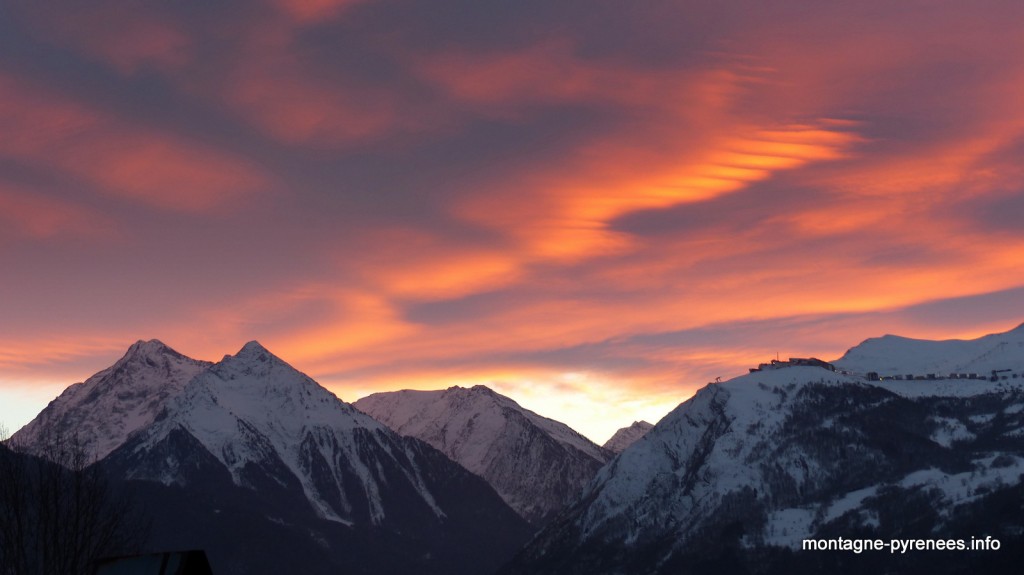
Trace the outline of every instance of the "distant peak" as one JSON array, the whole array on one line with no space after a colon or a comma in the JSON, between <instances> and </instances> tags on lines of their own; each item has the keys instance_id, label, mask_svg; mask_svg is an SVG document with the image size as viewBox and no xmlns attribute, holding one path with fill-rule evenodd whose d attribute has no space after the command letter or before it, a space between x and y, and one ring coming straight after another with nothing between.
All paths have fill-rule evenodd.
<instances>
[{"instance_id":1,"label":"distant peak","mask_svg":"<svg viewBox=\"0 0 1024 575\"><path fill-rule=\"evenodd\" d=\"M150 340L140 340L131 345L125 354L124 359L128 359L136 357L147 357L164 354L169 354L180 355L160 341L155 338Z\"/></svg>"},{"instance_id":2,"label":"distant peak","mask_svg":"<svg viewBox=\"0 0 1024 575\"><path fill-rule=\"evenodd\" d=\"M445 391L457 394L469 394L473 393L478 394L483 394L496 395L495 391L484 385L479 384L468 388L457 385L452 386L446 389Z\"/></svg>"},{"instance_id":3,"label":"distant peak","mask_svg":"<svg viewBox=\"0 0 1024 575\"><path fill-rule=\"evenodd\" d=\"M150 349L167 349L167 347L164 343L157 339L152 339L150 340L139 340L130 346L129 350Z\"/></svg>"},{"instance_id":4,"label":"distant peak","mask_svg":"<svg viewBox=\"0 0 1024 575\"><path fill-rule=\"evenodd\" d=\"M270 353L262 344L255 340L253 340L246 343L241 349L239 353L259 353L261 352L266 353Z\"/></svg>"},{"instance_id":5,"label":"distant peak","mask_svg":"<svg viewBox=\"0 0 1024 575\"><path fill-rule=\"evenodd\" d=\"M266 361L270 359L277 359L275 355L268 350L261 344L258 341L254 340L245 344L234 356L234 358L241 359L249 359L261 361Z\"/></svg>"}]
</instances>

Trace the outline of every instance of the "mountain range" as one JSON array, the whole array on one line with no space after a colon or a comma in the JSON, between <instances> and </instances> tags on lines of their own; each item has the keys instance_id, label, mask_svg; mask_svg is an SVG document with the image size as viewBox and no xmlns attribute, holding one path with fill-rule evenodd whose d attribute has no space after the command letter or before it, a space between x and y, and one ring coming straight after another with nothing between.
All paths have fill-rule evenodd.
<instances>
[{"instance_id":1,"label":"mountain range","mask_svg":"<svg viewBox=\"0 0 1024 575\"><path fill-rule=\"evenodd\" d=\"M861 572L877 569L887 572L1013 572L1024 548L1024 328L971 341L930 342L890 336L866 341L832 364L813 359L768 364L746 375L701 389L600 471L577 501L531 541L502 573L768 573ZM964 539L994 537L1002 542L1003 552L970 550L946 554L824 551L804 551L804 540L871 539Z\"/></svg>"},{"instance_id":2,"label":"mountain range","mask_svg":"<svg viewBox=\"0 0 1024 575\"><path fill-rule=\"evenodd\" d=\"M621 430L601 448L562 424L534 413L485 387L379 393L349 405L253 341L216 364L186 358L156 341L138 342L115 365L68 389L9 441L20 449L43 452L51 437L75 433L103 468L154 513L153 549L206 547L217 573L298 572L572 574L959 572L1017 573L1024 547L1024 326L970 341L924 341L889 335L867 340L831 363L807 357L763 364L729 381L707 385L652 427L640 421ZM806 542L843 540L998 540L1002 549L899 553L806 550Z\"/></svg>"},{"instance_id":3,"label":"mountain range","mask_svg":"<svg viewBox=\"0 0 1024 575\"><path fill-rule=\"evenodd\" d=\"M478 573L492 571L523 542L531 530L486 483L422 441L401 436L343 401L254 342L213 365L190 360L157 341L135 343L119 362L82 383L70 387L10 441L27 452L42 451L51 435L75 430L113 477L124 480L155 513L153 548L207 548L216 573L336 572L340 569L371 573Z\"/></svg>"}]
</instances>

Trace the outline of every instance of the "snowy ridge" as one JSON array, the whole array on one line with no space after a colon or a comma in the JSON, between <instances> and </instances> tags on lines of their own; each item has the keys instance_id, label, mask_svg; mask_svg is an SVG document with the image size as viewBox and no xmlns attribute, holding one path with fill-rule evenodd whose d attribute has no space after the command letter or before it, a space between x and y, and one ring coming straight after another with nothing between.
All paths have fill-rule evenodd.
<instances>
[{"instance_id":1,"label":"snowy ridge","mask_svg":"<svg viewBox=\"0 0 1024 575\"><path fill-rule=\"evenodd\" d=\"M797 366L758 371L702 388L601 470L569 511L535 537L503 574L642 573L668 574L687 570L694 560L706 559L709 547L750 550L748 569L761 569L766 546L799 549L802 539L852 534L913 537L956 536L963 525L986 524L1013 538L1024 532L1024 522L997 511L1006 505L987 501L1019 500L1024 461L1024 379L1012 376L1024 363L1024 329L967 342L927 342L887 336L855 347L831 369ZM885 376L885 365L898 374L922 373L923 380L868 379L868 371ZM969 370L997 370L997 378L953 379L947 375Z\"/></svg>"},{"instance_id":2,"label":"snowy ridge","mask_svg":"<svg viewBox=\"0 0 1024 575\"><path fill-rule=\"evenodd\" d=\"M470 388L454 386L445 390L428 391L410 390L376 393L354 402L356 408L372 415L377 419L402 434L416 436L423 431L437 426L438 421L447 418L472 417L489 421L486 425L497 425L507 411L515 411L564 446L580 451L596 459L608 459L607 452L565 424L523 408L511 398L497 393L482 384Z\"/></svg>"},{"instance_id":3,"label":"snowy ridge","mask_svg":"<svg viewBox=\"0 0 1024 575\"><path fill-rule=\"evenodd\" d=\"M645 421L635 421L630 426L618 429L615 433L602 447L614 453L620 453L641 438L655 426Z\"/></svg>"},{"instance_id":4,"label":"snowy ridge","mask_svg":"<svg viewBox=\"0 0 1024 575\"><path fill-rule=\"evenodd\" d=\"M745 487L764 494L767 481L756 466L736 464L756 460L764 446L763 439L779 433L801 387L809 385L865 387L859 380L812 367L795 367L742 376L721 384L708 385L668 415L645 436L646 440L632 445L601 471L591 484L583 499L594 498L580 522L584 538L620 522L626 528L625 541L632 544L645 535L647 524L669 524L678 516L701 516L711 514L730 494L743 492ZM800 471L797 483L811 481L813 470ZM679 492L683 495L670 501L646 495L656 493L665 496Z\"/></svg>"},{"instance_id":5,"label":"snowy ridge","mask_svg":"<svg viewBox=\"0 0 1024 575\"><path fill-rule=\"evenodd\" d=\"M144 431L141 438L130 446L132 454L142 454L153 450L173 432L183 430L193 437L228 469L235 483L243 486L256 480L251 477L254 468L260 469L284 488L297 479L306 497L322 517L349 524L354 522L354 504L341 486L353 475L362 487L371 523L380 524L386 515L381 493L385 490L381 457L394 456L407 450L386 427L342 401L307 376L299 372L255 342L249 342L235 356L228 356L192 380L178 397L169 402L159 421ZM414 465L399 467L425 503L440 517L444 515L427 487L428 483ZM136 474L128 477L156 480L169 485L183 480L171 466L159 477ZM403 459L415 460L415 454L404 453Z\"/></svg>"},{"instance_id":6,"label":"snowy ridge","mask_svg":"<svg viewBox=\"0 0 1024 575\"><path fill-rule=\"evenodd\" d=\"M373 394L354 403L355 407L364 411L397 432L429 443L472 472L486 479L510 506L530 521L540 523L578 493L580 489L609 458L610 454L564 424L541 416L520 406L514 401L483 386L475 386L469 389L458 387L435 391L408 390Z\"/></svg>"},{"instance_id":7,"label":"snowy ridge","mask_svg":"<svg viewBox=\"0 0 1024 575\"><path fill-rule=\"evenodd\" d=\"M881 375L928 374L947 375L951 373L976 373L986 376L993 370L1007 369L1017 373L1024 373L1024 324L1008 332L988 335L974 340L955 340L933 341L908 338L892 335L869 339L846 352L842 358L833 362L837 368L860 373L876 372Z\"/></svg>"},{"instance_id":8,"label":"snowy ridge","mask_svg":"<svg viewBox=\"0 0 1024 575\"><path fill-rule=\"evenodd\" d=\"M110 367L99 372L83 382L70 386L32 421L12 436L12 441L26 447L30 451L41 453L45 448L47 434L68 435L75 434L86 448L90 458L100 460L126 441L131 434L152 423L159 410L168 399L180 393L191 379L209 367L211 363L192 359L182 355L157 340L135 342L123 357Z\"/></svg>"}]
</instances>

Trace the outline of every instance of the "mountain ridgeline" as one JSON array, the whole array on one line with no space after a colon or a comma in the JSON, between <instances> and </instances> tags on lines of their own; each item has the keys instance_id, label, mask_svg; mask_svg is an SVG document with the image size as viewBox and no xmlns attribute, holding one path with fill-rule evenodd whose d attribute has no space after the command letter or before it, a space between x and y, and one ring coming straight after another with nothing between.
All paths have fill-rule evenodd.
<instances>
[{"instance_id":1,"label":"mountain ridgeline","mask_svg":"<svg viewBox=\"0 0 1024 575\"><path fill-rule=\"evenodd\" d=\"M1024 543L1024 329L970 341L929 342L889 336L864 342L833 364L816 367L778 365L703 388L600 471L579 499L526 546L501 573L510 574L715 573L1018 572ZM805 550L803 540L834 541L840 539L964 540L996 538L1001 549L902 553Z\"/></svg>"},{"instance_id":2,"label":"mountain ridgeline","mask_svg":"<svg viewBox=\"0 0 1024 575\"><path fill-rule=\"evenodd\" d=\"M138 343L116 364L64 392L10 441L27 452L56 434L75 433L106 469L156 516L150 546L155 549L207 548L215 573L500 573L506 575L576 574L953 573L1018 573L1024 544L1024 327L970 341L928 341L889 336L867 340L830 364L818 360L775 362L728 381L707 385L652 427L641 421L621 430L603 447L485 387L379 393L348 405L253 341L216 364L191 360L155 341ZM999 548L904 552L807 549L805 541L841 540L998 540Z\"/></svg>"},{"instance_id":3,"label":"mountain ridgeline","mask_svg":"<svg viewBox=\"0 0 1024 575\"><path fill-rule=\"evenodd\" d=\"M580 491L611 458L612 453L598 446L564 424L538 415L521 407L514 401L483 386L468 388L454 387L441 391L418 391L408 390L373 394L354 403L357 407L398 432L427 442L469 470L487 480L514 510L535 525L542 525L576 497Z\"/></svg>"},{"instance_id":4,"label":"mountain ridgeline","mask_svg":"<svg viewBox=\"0 0 1024 575\"><path fill-rule=\"evenodd\" d=\"M195 363L156 341L136 344L117 364L63 393L35 420L10 440L29 451L48 434L79 428L109 474L124 481L154 515L153 549L206 548L216 573L338 573L484 573L495 570L530 535L530 527L485 483L424 442L397 434L343 401L253 341L216 364Z\"/></svg>"}]
</instances>

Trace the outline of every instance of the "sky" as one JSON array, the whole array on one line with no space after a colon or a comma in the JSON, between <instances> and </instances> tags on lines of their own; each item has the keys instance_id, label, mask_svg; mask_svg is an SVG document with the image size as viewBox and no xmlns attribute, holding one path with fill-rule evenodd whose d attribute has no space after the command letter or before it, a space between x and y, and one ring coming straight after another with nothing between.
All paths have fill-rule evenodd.
<instances>
[{"instance_id":1,"label":"sky","mask_svg":"<svg viewBox=\"0 0 1024 575\"><path fill-rule=\"evenodd\" d=\"M0 0L0 423L17 430L65 388L115 362L135 340L156 338L191 357L216 360L254 339L349 402L376 391L484 384L601 442L636 419L655 421L714 377L731 378L776 355L835 359L865 338L891 333L932 339L969 338L1014 328L1024 319L1024 3L1013 1L709 2L292 0L58 3Z\"/></svg>"}]
</instances>

